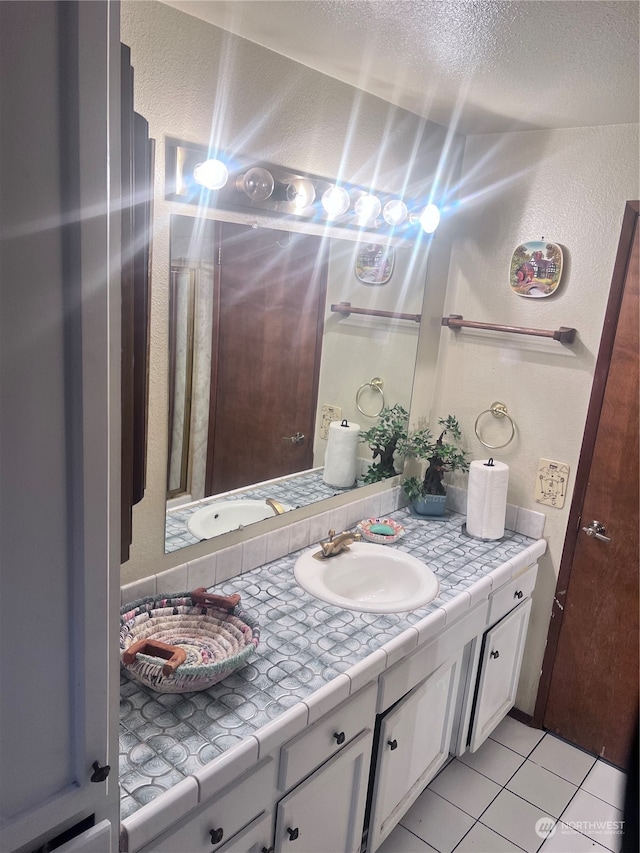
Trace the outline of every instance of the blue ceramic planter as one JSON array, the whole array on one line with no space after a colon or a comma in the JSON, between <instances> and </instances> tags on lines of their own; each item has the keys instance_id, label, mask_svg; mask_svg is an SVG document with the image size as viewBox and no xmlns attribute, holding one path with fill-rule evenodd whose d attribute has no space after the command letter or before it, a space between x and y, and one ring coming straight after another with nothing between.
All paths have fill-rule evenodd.
<instances>
[{"instance_id":1,"label":"blue ceramic planter","mask_svg":"<svg viewBox=\"0 0 640 853\"><path fill-rule=\"evenodd\" d=\"M415 499L412 504L413 509L418 515L425 516L442 516L445 514L446 500L446 495L428 495L421 498Z\"/></svg>"}]
</instances>

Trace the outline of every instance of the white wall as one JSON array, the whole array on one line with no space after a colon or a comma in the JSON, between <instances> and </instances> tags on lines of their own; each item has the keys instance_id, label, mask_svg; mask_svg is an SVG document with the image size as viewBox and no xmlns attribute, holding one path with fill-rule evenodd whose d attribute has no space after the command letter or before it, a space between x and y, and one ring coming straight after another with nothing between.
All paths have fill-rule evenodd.
<instances>
[{"instance_id":1,"label":"white wall","mask_svg":"<svg viewBox=\"0 0 640 853\"><path fill-rule=\"evenodd\" d=\"M164 200L164 135L206 145L211 137L221 148L328 177L336 177L389 191L404 187L407 179L415 196L427 195L439 166L447 183L450 161L458 161L458 146L453 144L447 165L439 162L449 134L445 129L251 43L156 2L126 2L122 3L122 41L131 47L135 78L134 106L149 120L150 135L157 140L153 245L152 250L152 283L148 463L145 499L134 509L131 557L121 572L125 583L185 561L184 553L164 554L164 527L167 447L167 427L169 218L172 213L188 213L197 209ZM189 560L215 548L216 542L192 547ZM437 291L443 293L445 283L441 279Z\"/></svg>"},{"instance_id":2,"label":"white wall","mask_svg":"<svg viewBox=\"0 0 640 853\"><path fill-rule=\"evenodd\" d=\"M541 562L517 706L530 714L533 710L589 398L625 202L638 197L638 125L473 136L467 139L460 196L468 199L460 205L447 291L446 313L462 314L466 319L547 329L568 326L578 328L577 340L572 346L546 339L468 330L442 329L438 365L435 414L458 414L472 458L485 458L489 453L474 436L474 424L478 414L498 399L506 404L518 427L514 441L493 455L510 466L509 502L545 512L548 552ZM511 292L509 284L509 258L519 243L543 237L564 246L566 267L555 295L541 299L525 299ZM533 493L538 461L540 457L570 463L569 491L563 510L534 503ZM497 445L507 434L489 414L481 420L484 439Z\"/></svg>"}]
</instances>

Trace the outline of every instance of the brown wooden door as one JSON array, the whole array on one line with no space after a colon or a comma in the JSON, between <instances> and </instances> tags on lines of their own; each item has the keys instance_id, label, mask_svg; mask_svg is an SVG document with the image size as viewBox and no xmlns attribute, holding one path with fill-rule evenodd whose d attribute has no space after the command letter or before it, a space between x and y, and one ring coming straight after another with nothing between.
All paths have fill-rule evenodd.
<instances>
[{"instance_id":1,"label":"brown wooden door","mask_svg":"<svg viewBox=\"0 0 640 853\"><path fill-rule=\"evenodd\" d=\"M639 379L638 300L638 206L628 205L595 378L560 574L540 692L545 693L545 674L551 669L543 727L623 768L629 759L630 741L638 718L638 622L639 458L638 383ZM594 520L603 524L609 541L590 536L584 531Z\"/></svg>"},{"instance_id":2,"label":"brown wooden door","mask_svg":"<svg viewBox=\"0 0 640 853\"><path fill-rule=\"evenodd\" d=\"M219 320L214 358L207 477L207 494L214 494L313 467L313 444L326 283L325 242L319 237L222 223L219 259ZM296 443L286 439L297 435L304 436Z\"/></svg>"}]
</instances>

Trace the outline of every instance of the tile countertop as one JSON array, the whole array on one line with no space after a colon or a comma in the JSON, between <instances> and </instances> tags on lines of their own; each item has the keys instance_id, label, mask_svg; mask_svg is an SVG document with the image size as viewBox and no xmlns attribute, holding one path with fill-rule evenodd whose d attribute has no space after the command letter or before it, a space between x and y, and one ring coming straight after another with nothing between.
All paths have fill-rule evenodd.
<instances>
[{"instance_id":1,"label":"tile countertop","mask_svg":"<svg viewBox=\"0 0 640 853\"><path fill-rule=\"evenodd\" d=\"M483 542L463 533L464 516L450 511L443 521L416 520L406 508L388 514L405 526L406 534L393 546L427 562L440 581L439 597L422 609L398 614L374 614L343 610L314 598L296 584L292 570L300 550L211 588L219 594L241 593L243 608L257 617L261 632L260 643L249 664L206 691L184 694L161 694L144 687L121 669L120 754L121 821L130 816L185 779L199 773L223 753L251 739L258 750L264 728L281 716L297 705L305 710L303 726L338 704L457 616L538 559L546 549L546 542L507 530L500 541ZM287 729L282 742L298 732Z\"/></svg>"}]
</instances>

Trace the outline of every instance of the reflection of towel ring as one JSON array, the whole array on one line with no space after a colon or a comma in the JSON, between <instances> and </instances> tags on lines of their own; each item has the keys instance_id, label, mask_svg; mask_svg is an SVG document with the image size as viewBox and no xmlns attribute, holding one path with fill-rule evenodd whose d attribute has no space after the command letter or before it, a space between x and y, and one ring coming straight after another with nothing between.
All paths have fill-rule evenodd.
<instances>
[{"instance_id":1,"label":"reflection of towel ring","mask_svg":"<svg viewBox=\"0 0 640 853\"><path fill-rule=\"evenodd\" d=\"M506 405L498 401L492 403L489 409L482 412L477 417L474 428L478 440L486 447L492 449L498 449L504 447L511 442L515 434L515 426L514 422L508 413ZM490 413L497 418L507 418L511 427L511 433L507 441L499 445L492 445L485 442L481 437L478 430L478 423L481 417L486 413Z\"/></svg>"},{"instance_id":2,"label":"reflection of towel ring","mask_svg":"<svg viewBox=\"0 0 640 853\"><path fill-rule=\"evenodd\" d=\"M359 388L356 394L356 404L359 412L367 417L372 418L378 417L381 413L385 405L383 389L384 381L379 377L375 377L369 382L363 383ZM379 410L372 414L365 412L360 405L360 397L365 388L369 388L379 393L381 398L381 401Z\"/></svg>"}]
</instances>

